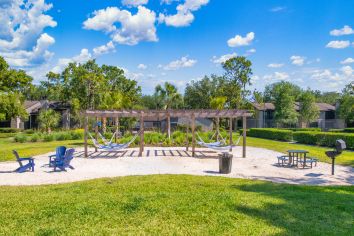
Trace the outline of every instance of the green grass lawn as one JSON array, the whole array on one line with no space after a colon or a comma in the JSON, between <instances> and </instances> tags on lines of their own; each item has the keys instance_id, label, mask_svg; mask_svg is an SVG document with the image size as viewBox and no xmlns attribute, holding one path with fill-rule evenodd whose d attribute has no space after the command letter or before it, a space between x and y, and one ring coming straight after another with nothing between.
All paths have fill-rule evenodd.
<instances>
[{"instance_id":1,"label":"green grass lawn","mask_svg":"<svg viewBox=\"0 0 354 236\"><path fill-rule=\"evenodd\" d=\"M276 184L267 182L217 177L208 177L177 175L156 175L154 176L138 176L104 179L57 185L25 187L0 187L0 235L141 235L294 235L351 235L354 231L354 187L317 187Z\"/></svg>"},{"instance_id":2,"label":"green grass lawn","mask_svg":"<svg viewBox=\"0 0 354 236\"><path fill-rule=\"evenodd\" d=\"M325 155L325 151L334 149L333 148L325 147L314 146L301 144L290 143L278 141L264 139L249 137L247 139L247 146L260 147L284 153L288 150L293 149L297 149L308 150L310 156L319 158L320 161L330 163L332 160ZM336 158L336 164L346 165L354 167L354 151L344 151L341 155ZM242 141L241 139L240 145L242 145Z\"/></svg>"},{"instance_id":3,"label":"green grass lawn","mask_svg":"<svg viewBox=\"0 0 354 236\"><path fill-rule=\"evenodd\" d=\"M55 147L62 145L70 147L83 146L83 140L56 141L48 142L37 142L33 143L29 142L25 143L14 143L10 134L4 134L3 138L0 134L0 161L14 160L14 157L12 153L12 149L18 150L21 156L30 156L37 155L49 152L55 150ZM290 149L301 149L308 150L311 156L319 158L321 161L329 163L331 161L325 154L325 150L331 150L331 148L322 147L307 145L290 143L278 141L257 138L249 137L247 139L247 145L250 146L264 148L277 151L284 153ZM348 165L354 167L354 151L346 151L336 159L336 164ZM236 134L233 140L237 139ZM242 145L242 138L239 144Z\"/></svg>"}]
</instances>

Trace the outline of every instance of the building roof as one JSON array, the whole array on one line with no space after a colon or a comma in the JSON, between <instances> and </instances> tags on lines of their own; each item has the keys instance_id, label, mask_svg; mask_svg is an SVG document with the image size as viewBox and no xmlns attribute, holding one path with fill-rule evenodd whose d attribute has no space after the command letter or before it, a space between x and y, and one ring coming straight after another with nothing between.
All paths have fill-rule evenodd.
<instances>
[{"instance_id":1,"label":"building roof","mask_svg":"<svg viewBox=\"0 0 354 236\"><path fill-rule=\"evenodd\" d=\"M253 106L258 110L275 110L275 107L273 103L265 103L263 104L253 103ZM325 103L316 103L317 106L320 111L335 111L335 106ZM295 102L295 108L298 112L300 109L300 104L299 102Z\"/></svg>"},{"instance_id":2,"label":"building roof","mask_svg":"<svg viewBox=\"0 0 354 236\"><path fill-rule=\"evenodd\" d=\"M45 100L39 101L31 101L27 100L24 102L24 106L27 112L30 113L35 113L39 111L41 109L45 107L46 108L50 108L56 110L65 110L70 108L71 107L67 104L61 102L55 101L49 101Z\"/></svg>"}]
</instances>

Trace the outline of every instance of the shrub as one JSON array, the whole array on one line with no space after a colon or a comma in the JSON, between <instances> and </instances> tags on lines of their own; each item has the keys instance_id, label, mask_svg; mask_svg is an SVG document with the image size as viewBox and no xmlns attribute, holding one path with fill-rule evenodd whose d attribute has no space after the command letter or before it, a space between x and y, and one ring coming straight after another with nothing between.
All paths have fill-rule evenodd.
<instances>
[{"instance_id":1,"label":"shrub","mask_svg":"<svg viewBox=\"0 0 354 236\"><path fill-rule=\"evenodd\" d=\"M251 128L247 133L248 136L253 137L263 138L268 139L284 141L292 141L293 137L293 133L291 130L287 130L271 128Z\"/></svg>"},{"instance_id":2,"label":"shrub","mask_svg":"<svg viewBox=\"0 0 354 236\"><path fill-rule=\"evenodd\" d=\"M55 135L53 134L45 134L43 138L43 141L46 142L50 142L54 140L55 139Z\"/></svg>"},{"instance_id":3,"label":"shrub","mask_svg":"<svg viewBox=\"0 0 354 236\"><path fill-rule=\"evenodd\" d=\"M41 138L41 134L39 133L35 133L30 137L30 141L33 142L38 142Z\"/></svg>"},{"instance_id":4,"label":"shrub","mask_svg":"<svg viewBox=\"0 0 354 236\"><path fill-rule=\"evenodd\" d=\"M17 134L14 138L15 142L23 143L27 141L27 136L23 134Z\"/></svg>"},{"instance_id":5,"label":"shrub","mask_svg":"<svg viewBox=\"0 0 354 236\"><path fill-rule=\"evenodd\" d=\"M349 133L354 133L354 128L346 128L345 127L344 132Z\"/></svg>"},{"instance_id":6,"label":"shrub","mask_svg":"<svg viewBox=\"0 0 354 236\"><path fill-rule=\"evenodd\" d=\"M21 131L20 129L12 128L0 128L0 133L17 133Z\"/></svg>"},{"instance_id":7,"label":"shrub","mask_svg":"<svg viewBox=\"0 0 354 236\"><path fill-rule=\"evenodd\" d=\"M320 132L321 130L321 128L288 128L285 130L290 130L295 132L302 131L307 131Z\"/></svg>"},{"instance_id":8,"label":"shrub","mask_svg":"<svg viewBox=\"0 0 354 236\"><path fill-rule=\"evenodd\" d=\"M32 129L27 129L29 130L24 130L24 133L29 134L33 134L36 132Z\"/></svg>"},{"instance_id":9,"label":"shrub","mask_svg":"<svg viewBox=\"0 0 354 236\"><path fill-rule=\"evenodd\" d=\"M70 132L59 132L54 134L55 140L61 141L66 140L71 140L72 138L72 136Z\"/></svg>"},{"instance_id":10,"label":"shrub","mask_svg":"<svg viewBox=\"0 0 354 236\"><path fill-rule=\"evenodd\" d=\"M300 143L315 145L326 146L331 147L335 146L335 144L336 140L341 139L345 141L348 149L354 149L354 134L348 133L342 133L320 132L297 132L295 133L294 134L294 140L298 141Z\"/></svg>"},{"instance_id":11,"label":"shrub","mask_svg":"<svg viewBox=\"0 0 354 236\"><path fill-rule=\"evenodd\" d=\"M78 140L83 139L84 135L84 131L78 130L74 130L76 131L70 131L70 133L72 140Z\"/></svg>"},{"instance_id":12,"label":"shrub","mask_svg":"<svg viewBox=\"0 0 354 236\"><path fill-rule=\"evenodd\" d=\"M344 132L344 129L329 129L328 132L340 133Z\"/></svg>"}]
</instances>

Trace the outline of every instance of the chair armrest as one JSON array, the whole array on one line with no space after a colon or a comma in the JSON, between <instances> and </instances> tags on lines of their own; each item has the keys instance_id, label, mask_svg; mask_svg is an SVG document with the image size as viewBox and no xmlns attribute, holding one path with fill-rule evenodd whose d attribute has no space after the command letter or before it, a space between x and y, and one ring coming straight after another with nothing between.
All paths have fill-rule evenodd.
<instances>
[{"instance_id":1,"label":"chair armrest","mask_svg":"<svg viewBox=\"0 0 354 236\"><path fill-rule=\"evenodd\" d=\"M49 158L56 157L55 153L54 155L50 155L48 156Z\"/></svg>"},{"instance_id":2,"label":"chair armrest","mask_svg":"<svg viewBox=\"0 0 354 236\"><path fill-rule=\"evenodd\" d=\"M31 157L25 157L24 158L20 158L18 159L22 161L29 160L35 160Z\"/></svg>"}]
</instances>

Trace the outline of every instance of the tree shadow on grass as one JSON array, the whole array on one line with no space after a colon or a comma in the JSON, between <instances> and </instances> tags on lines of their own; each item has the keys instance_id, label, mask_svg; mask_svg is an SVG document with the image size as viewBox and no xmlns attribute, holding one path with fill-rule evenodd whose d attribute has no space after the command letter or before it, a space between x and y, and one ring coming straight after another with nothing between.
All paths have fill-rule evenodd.
<instances>
[{"instance_id":1,"label":"tree shadow on grass","mask_svg":"<svg viewBox=\"0 0 354 236\"><path fill-rule=\"evenodd\" d=\"M352 186L346 187L318 187L286 185L267 183L256 183L258 184L234 185L232 187L242 191L254 194L259 201L240 205L232 205L233 209L242 213L261 220L284 230L284 234L297 235L351 235L354 231L354 214L354 189Z\"/></svg>"}]
</instances>

